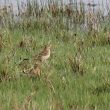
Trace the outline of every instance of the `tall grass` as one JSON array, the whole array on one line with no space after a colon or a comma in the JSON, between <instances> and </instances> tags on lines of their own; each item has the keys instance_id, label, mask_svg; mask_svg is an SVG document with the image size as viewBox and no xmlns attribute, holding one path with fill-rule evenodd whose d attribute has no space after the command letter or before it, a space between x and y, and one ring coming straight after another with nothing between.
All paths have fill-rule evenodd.
<instances>
[{"instance_id":1,"label":"tall grass","mask_svg":"<svg viewBox=\"0 0 110 110\"><path fill-rule=\"evenodd\" d=\"M45 4L44 5L42 0L40 3L36 0L32 1L28 0L27 1L25 4L23 1L22 6L20 5L19 1L17 1L17 5L18 9L17 15L15 15L15 13L13 10L13 6L11 5L12 3L9 4L9 6L5 6L1 9L0 14L1 12L1 18L2 26L4 27L8 27L13 28L17 26L20 27L24 27L25 24L26 27L30 27L30 25L34 25L33 27L33 29L35 25L33 24L39 25L39 23L43 24L44 25L43 28L46 24L43 22L55 22L55 24L60 24L57 26L61 26L63 25L68 29L72 28L72 29L76 28L79 23L80 27L82 25L87 25L87 29L88 27L90 28L92 24L93 26L91 27L96 28L97 26L97 25L101 23L97 21L102 21L103 16L103 12L100 11L100 9L95 11L94 10L94 6L92 9L91 6L88 6L91 9L88 11L85 10L88 8L85 8L86 6L82 0L78 3L78 2L74 0L70 0L68 4L67 4L60 2L60 5L58 1L47 1L49 2ZM108 14L109 12L109 7L107 6ZM54 24L52 23L51 23L50 26ZM43 21L41 20L46 19ZM97 13L95 12L97 11ZM97 23L98 22L98 24Z\"/></svg>"}]
</instances>

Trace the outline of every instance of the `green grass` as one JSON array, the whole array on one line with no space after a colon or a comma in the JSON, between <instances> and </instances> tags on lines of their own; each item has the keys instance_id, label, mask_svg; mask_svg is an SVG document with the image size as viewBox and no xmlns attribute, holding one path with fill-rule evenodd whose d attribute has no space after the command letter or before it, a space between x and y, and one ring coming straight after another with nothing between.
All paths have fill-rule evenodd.
<instances>
[{"instance_id":1,"label":"green grass","mask_svg":"<svg viewBox=\"0 0 110 110\"><path fill-rule=\"evenodd\" d=\"M16 77L9 80L4 80L0 82L0 110L28 110L28 105L30 110L44 110L110 110L110 80L109 82L110 74L110 57L109 59L110 53L110 45L106 44L107 45L98 45L91 47L85 39L85 45L82 53L83 55L83 63L84 75L76 74L73 72L69 63L68 58L71 57L73 58L77 52L77 48L79 45L82 38L85 38L83 33L78 32L77 40L74 36L74 34L72 31L58 30L54 30L47 32L37 29L32 29L34 30L29 29L25 32L19 29L12 30L6 30L8 31L1 30L2 35L3 37L2 42L3 40L4 45L1 49L0 56L0 74L2 75L3 70L10 76L14 76ZM29 58L30 60L29 66L33 65L32 64L32 56L36 55L45 44L48 44L49 41L52 45L52 54L48 61L47 60L48 66L45 64L42 65L42 74L40 79L36 78L30 78L26 76L20 76L20 74L23 74L19 66L20 61L25 58ZM19 47L19 43L23 40L27 45L23 48ZM33 91L36 93L32 96ZM28 101L30 97L31 102Z\"/></svg>"}]
</instances>

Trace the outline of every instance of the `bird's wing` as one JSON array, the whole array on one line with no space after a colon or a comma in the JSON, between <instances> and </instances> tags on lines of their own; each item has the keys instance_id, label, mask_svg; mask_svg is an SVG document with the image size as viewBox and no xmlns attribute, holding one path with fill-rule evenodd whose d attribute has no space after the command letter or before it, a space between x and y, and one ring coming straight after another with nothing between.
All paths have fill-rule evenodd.
<instances>
[{"instance_id":1,"label":"bird's wing","mask_svg":"<svg viewBox=\"0 0 110 110\"><path fill-rule=\"evenodd\" d=\"M43 56L47 55L48 51L47 50L43 50L43 51L39 53L39 56Z\"/></svg>"}]
</instances>

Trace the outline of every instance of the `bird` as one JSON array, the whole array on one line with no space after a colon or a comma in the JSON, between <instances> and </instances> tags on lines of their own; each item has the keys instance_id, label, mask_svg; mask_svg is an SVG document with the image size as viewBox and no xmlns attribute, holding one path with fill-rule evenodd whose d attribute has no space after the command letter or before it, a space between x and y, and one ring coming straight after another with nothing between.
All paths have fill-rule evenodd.
<instances>
[{"instance_id":1,"label":"bird","mask_svg":"<svg viewBox=\"0 0 110 110\"><path fill-rule=\"evenodd\" d=\"M41 71L40 67L36 62L33 67L27 70L24 70L23 73L24 73L31 77L40 77L41 75Z\"/></svg>"},{"instance_id":2,"label":"bird","mask_svg":"<svg viewBox=\"0 0 110 110\"><path fill-rule=\"evenodd\" d=\"M41 62L45 62L48 58L49 59L51 52L51 44L47 45L45 45L44 49L37 55L36 55L34 59Z\"/></svg>"},{"instance_id":3,"label":"bird","mask_svg":"<svg viewBox=\"0 0 110 110\"><path fill-rule=\"evenodd\" d=\"M31 74L38 77L41 75L41 71L39 65L38 64L34 64L34 66L29 72L29 74Z\"/></svg>"}]
</instances>

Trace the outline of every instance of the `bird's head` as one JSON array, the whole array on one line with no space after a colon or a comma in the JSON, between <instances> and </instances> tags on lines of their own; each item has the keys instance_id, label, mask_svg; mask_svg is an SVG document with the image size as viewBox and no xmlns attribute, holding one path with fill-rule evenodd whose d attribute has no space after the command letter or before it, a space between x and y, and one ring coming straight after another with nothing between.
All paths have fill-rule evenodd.
<instances>
[{"instance_id":1,"label":"bird's head","mask_svg":"<svg viewBox=\"0 0 110 110\"><path fill-rule=\"evenodd\" d=\"M50 44L49 44L45 46L45 49L48 49L46 50L51 49L52 45Z\"/></svg>"}]
</instances>

